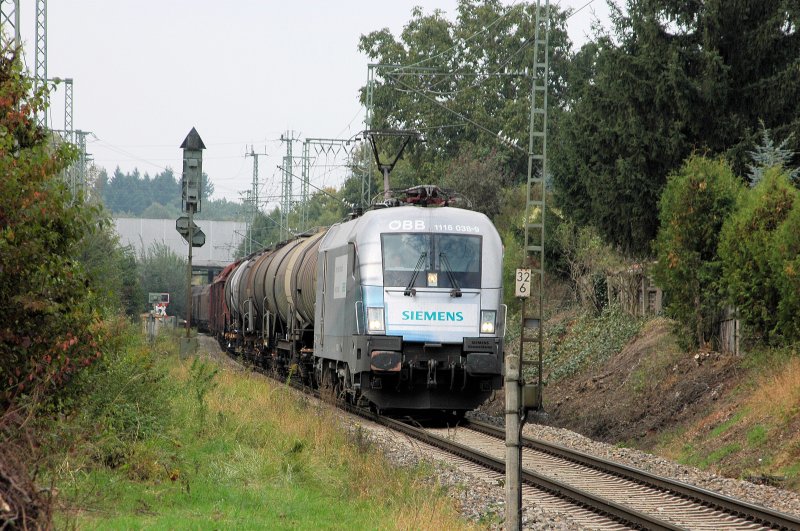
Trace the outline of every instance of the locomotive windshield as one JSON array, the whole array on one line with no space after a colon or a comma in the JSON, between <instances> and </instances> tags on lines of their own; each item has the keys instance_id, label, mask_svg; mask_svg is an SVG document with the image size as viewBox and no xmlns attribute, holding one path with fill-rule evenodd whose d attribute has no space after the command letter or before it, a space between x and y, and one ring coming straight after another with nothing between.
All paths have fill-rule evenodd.
<instances>
[{"instance_id":1,"label":"locomotive windshield","mask_svg":"<svg viewBox=\"0 0 800 531\"><path fill-rule=\"evenodd\" d=\"M449 234L401 233L382 234L382 242L384 286L411 287L480 288L481 274L481 237L476 235ZM413 277L415 282L410 284Z\"/></svg>"}]
</instances>

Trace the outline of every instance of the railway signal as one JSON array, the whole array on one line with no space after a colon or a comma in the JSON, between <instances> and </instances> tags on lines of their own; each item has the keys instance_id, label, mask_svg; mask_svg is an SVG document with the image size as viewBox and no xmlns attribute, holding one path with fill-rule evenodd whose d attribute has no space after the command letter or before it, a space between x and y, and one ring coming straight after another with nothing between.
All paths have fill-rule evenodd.
<instances>
[{"instance_id":1,"label":"railway signal","mask_svg":"<svg viewBox=\"0 0 800 531\"><path fill-rule=\"evenodd\" d=\"M202 247L205 243L205 233L192 221L191 225L190 225L188 216L181 216L176 221L176 229L187 243L189 243L191 237L192 247Z\"/></svg>"},{"instance_id":2,"label":"railway signal","mask_svg":"<svg viewBox=\"0 0 800 531\"><path fill-rule=\"evenodd\" d=\"M191 305L192 251L194 247L202 247L205 242L205 235L194 223L193 218L194 212L200 212L201 206L202 180L202 151L205 146L194 126L184 140L180 147L183 151L182 194L182 208L189 216L182 216L176 220L176 229L189 244L187 272L186 336L185 347L183 342L181 351L190 349Z\"/></svg>"}]
</instances>

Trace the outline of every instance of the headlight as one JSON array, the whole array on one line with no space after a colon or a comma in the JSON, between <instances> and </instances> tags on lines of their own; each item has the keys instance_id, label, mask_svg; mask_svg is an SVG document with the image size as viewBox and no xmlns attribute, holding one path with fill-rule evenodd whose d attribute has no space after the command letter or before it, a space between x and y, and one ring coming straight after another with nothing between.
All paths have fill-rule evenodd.
<instances>
[{"instance_id":1,"label":"headlight","mask_svg":"<svg viewBox=\"0 0 800 531\"><path fill-rule=\"evenodd\" d=\"M480 332L486 334L492 334L495 332L496 314L496 310L481 310L481 319Z\"/></svg>"},{"instance_id":2,"label":"headlight","mask_svg":"<svg viewBox=\"0 0 800 531\"><path fill-rule=\"evenodd\" d=\"M385 331L384 316L384 307L368 307L367 310L368 332L373 333Z\"/></svg>"}]
</instances>

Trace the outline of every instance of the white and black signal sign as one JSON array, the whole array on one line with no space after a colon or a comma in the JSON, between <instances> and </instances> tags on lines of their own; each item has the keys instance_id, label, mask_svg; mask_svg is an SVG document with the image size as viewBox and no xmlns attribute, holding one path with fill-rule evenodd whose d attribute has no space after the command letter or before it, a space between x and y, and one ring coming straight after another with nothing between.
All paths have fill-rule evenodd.
<instances>
[{"instance_id":1,"label":"white and black signal sign","mask_svg":"<svg viewBox=\"0 0 800 531\"><path fill-rule=\"evenodd\" d=\"M519 298L530 298L531 270L528 269L516 268L515 283L515 296Z\"/></svg>"}]
</instances>

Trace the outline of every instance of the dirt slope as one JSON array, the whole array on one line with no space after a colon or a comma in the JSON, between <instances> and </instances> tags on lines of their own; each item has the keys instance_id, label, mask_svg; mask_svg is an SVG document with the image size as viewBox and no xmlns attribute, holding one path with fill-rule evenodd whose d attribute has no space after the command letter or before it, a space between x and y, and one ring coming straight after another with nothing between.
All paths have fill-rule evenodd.
<instances>
[{"instance_id":1,"label":"dirt slope","mask_svg":"<svg viewBox=\"0 0 800 531\"><path fill-rule=\"evenodd\" d=\"M800 492L800 353L797 348L767 349L739 356L711 352L687 353L678 347L671 322L663 317L645 322L640 332L617 353L600 364L588 366L572 376L544 388L545 412L533 416L529 421L566 428L600 441L634 447L731 477L775 485ZM502 415L503 394L484 407L487 412Z\"/></svg>"},{"instance_id":2,"label":"dirt slope","mask_svg":"<svg viewBox=\"0 0 800 531\"><path fill-rule=\"evenodd\" d=\"M736 370L738 360L732 356L724 356L716 353L690 354L681 351L676 344L669 320L657 318L645 324L641 333L618 354L600 366L590 367L571 378L547 387L545 391L545 414L540 421L557 426L569 428L596 439L612 443L625 442L645 447L650 446L661 431L692 422L705 415L717 400L736 387L740 381L740 375Z\"/></svg>"}]
</instances>

